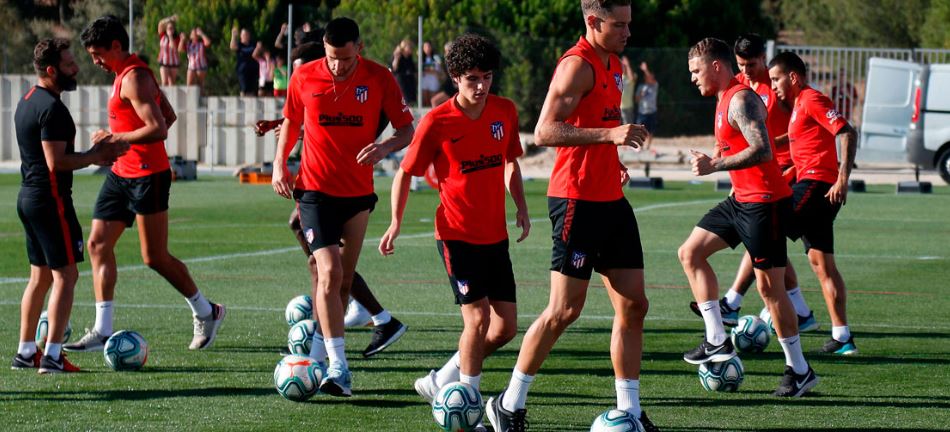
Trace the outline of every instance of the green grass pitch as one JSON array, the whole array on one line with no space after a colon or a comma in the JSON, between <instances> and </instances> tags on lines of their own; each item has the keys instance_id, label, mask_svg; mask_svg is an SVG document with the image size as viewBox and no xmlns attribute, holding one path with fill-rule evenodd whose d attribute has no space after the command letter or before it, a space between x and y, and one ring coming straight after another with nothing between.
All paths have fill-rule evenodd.
<instances>
[{"instance_id":1,"label":"green grass pitch","mask_svg":"<svg viewBox=\"0 0 950 432\"><path fill-rule=\"evenodd\" d=\"M143 372L119 374L108 369L100 353L77 353L69 356L84 372L65 376L40 376L29 371L0 370L0 416L5 430L211 430L418 431L437 430L427 404L413 392L412 380L441 365L456 348L461 322L431 235L437 192L430 190L412 194L396 255L383 259L375 249L389 221L389 181L377 178L378 206L371 220L359 268L383 304L410 327L403 339L375 358L364 360L358 355L371 336L368 328L347 332L347 350L354 376L354 398L341 400L320 395L303 404L283 400L272 387L272 372L288 329L282 313L287 300L309 290L305 260L285 224L292 203L276 196L269 186L240 185L232 178L204 176L200 181L173 184L170 217L170 251L187 263L198 285L211 300L226 304L230 311L212 350L190 353L191 317L185 301L157 274L141 266L136 230L127 231L116 249L120 270L116 301L116 329L138 330L150 343L151 354ZM738 394L712 394L701 389L695 367L682 362L682 353L698 344L703 323L686 308L691 296L675 252L700 217L724 195L709 184L671 183L664 190L626 192L637 214L645 251L647 292L652 303L646 324L641 390L643 407L663 431L754 430L882 431L905 430L946 430L950 425L950 304L947 291L950 272L950 188L939 186L932 195L894 195L893 186L872 186L867 194L851 194L836 223L837 260L849 288L849 316L861 355L848 358L813 355L831 331L824 303L798 242L788 244L808 301L822 325L821 332L802 335L806 353L822 381L812 394L793 401L771 397L784 365L781 351L774 339L764 354L742 356L747 376ZM601 283L595 277L583 315L561 339L542 369L528 397L528 418L534 431L587 430L596 415L616 404L608 348L612 312ZM551 228L546 216L545 181L526 182L533 227L530 238L510 247L519 289L519 337L486 361L482 387L486 398L506 386L524 331L547 303ZM28 271L22 231L15 209L19 175L0 174L0 359L8 363L16 349L20 298ZM82 265L71 322L77 338L94 319L88 257ZM73 195L87 237L92 205L103 178L79 173ZM723 286L731 283L740 252L727 250L712 258ZM749 295L741 314L756 314L763 305L757 295Z\"/></svg>"}]
</instances>

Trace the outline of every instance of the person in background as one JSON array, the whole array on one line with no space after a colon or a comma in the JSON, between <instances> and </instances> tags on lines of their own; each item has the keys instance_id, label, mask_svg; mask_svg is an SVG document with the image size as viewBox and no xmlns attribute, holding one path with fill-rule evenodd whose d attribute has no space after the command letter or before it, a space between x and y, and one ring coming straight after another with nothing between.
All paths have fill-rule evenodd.
<instances>
[{"instance_id":1,"label":"person in background","mask_svg":"<svg viewBox=\"0 0 950 432\"><path fill-rule=\"evenodd\" d=\"M209 66L206 54L206 48L211 46L211 39L204 33L200 27L195 27L191 30L189 39L181 38L178 48L180 52L186 52L188 63L186 82L188 86L198 86L199 92L203 93L203 87Z\"/></svg>"},{"instance_id":2,"label":"person in background","mask_svg":"<svg viewBox=\"0 0 950 432\"><path fill-rule=\"evenodd\" d=\"M637 78L637 74L633 69L627 56L621 57L621 63L623 67L623 87L620 106L623 124L633 124L636 119L636 106L635 95Z\"/></svg>"},{"instance_id":3,"label":"person in background","mask_svg":"<svg viewBox=\"0 0 950 432\"><path fill-rule=\"evenodd\" d=\"M412 57L413 48L412 43L409 39L403 39L393 52L392 71L402 92L404 98L409 105L416 104L416 94L417 76L416 65Z\"/></svg>"},{"instance_id":4,"label":"person in background","mask_svg":"<svg viewBox=\"0 0 950 432\"><path fill-rule=\"evenodd\" d=\"M274 97L282 98L286 97L288 82L288 70L285 58L282 56L278 55L274 57L275 63L272 73L273 93Z\"/></svg>"},{"instance_id":5,"label":"person in background","mask_svg":"<svg viewBox=\"0 0 950 432\"><path fill-rule=\"evenodd\" d=\"M657 103L658 83L653 73L646 62L641 62L640 67L644 77L643 83L637 86L636 96L636 100L638 107L637 119L635 123L644 125L648 133L644 148L655 155L656 151L652 149L652 140L657 127Z\"/></svg>"},{"instance_id":6,"label":"person in background","mask_svg":"<svg viewBox=\"0 0 950 432\"><path fill-rule=\"evenodd\" d=\"M422 76L423 103L429 103L431 99L441 89L441 81L445 75L443 67L443 59L439 54L435 53L431 42L425 41L423 45L423 78Z\"/></svg>"},{"instance_id":7,"label":"person in background","mask_svg":"<svg viewBox=\"0 0 950 432\"><path fill-rule=\"evenodd\" d=\"M257 91L258 72L259 68L253 57L256 46L253 42L252 36L249 30L245 28L239 30L238 27L234 27L231 32L230 49L236 53L236 72L239 84L241 97L253 97Z\"/></svg>"},{"instance_id":8,"label":"person in background","mask_svg":"<svg viewBox=\"0 0 950 432\"><path fill-rule=\"evenodd\" d=\"M258 97L264 97L273 93L273 73L275 65L275 61L269 50L263 47L262 43L259 42L251 56L257 61L258 67Z\"/></svg>"},{"instance_id":9,"label":"person in background","mask_svg":"<svg viewBox=\"0 0 950 432\"><path fill-rule=\"evenodd\" d=\"M177 14L160 20L158 25L159 45L159 51L157 59L160 67L161 86L175 85L177 78L180 61L178 49L182 40L184 40L184 34L176 34L176 30Z\"/></svg>"}]
</instances>

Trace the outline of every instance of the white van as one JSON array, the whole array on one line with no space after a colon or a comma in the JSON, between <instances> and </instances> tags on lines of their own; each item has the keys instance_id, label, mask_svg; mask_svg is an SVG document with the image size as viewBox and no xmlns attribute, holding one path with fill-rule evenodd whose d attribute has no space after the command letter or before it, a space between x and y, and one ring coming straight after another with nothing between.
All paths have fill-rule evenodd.
<instances>
[{"instance_id":1,"label":"white van","mask_svg":"<svg viewBox=\"0 0 950 432\"><path fill-rule=\"evenodd\" d=\"M879 58L870 58L860 137L859 150L865 160L882 161L907 161L922 169L936 169L945 182L950 183L950 64L925 65L916 63Z\"/></svg>"}]
</instances>

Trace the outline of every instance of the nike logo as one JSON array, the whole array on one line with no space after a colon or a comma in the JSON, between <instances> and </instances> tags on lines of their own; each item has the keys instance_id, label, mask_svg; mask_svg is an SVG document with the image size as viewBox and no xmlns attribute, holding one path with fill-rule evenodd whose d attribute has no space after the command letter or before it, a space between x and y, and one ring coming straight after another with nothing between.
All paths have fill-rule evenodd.
<instances>
[{"instance_id":1,"label":"nike logo","mask_svg":"<svg viewBox=\"0 0 950 432\"><path fill-rule=\"evenodd\" d=\"M462 139L464 138L464 136L460 136L456 138L450 138L451 143L456 143Z\"/></svg>"},{"instance_id":2,"label":"nike logo","mask_svg":"<svg viewBox=\"0 0 950 432\"><path fill-rule=\"evenodd\" d=\"M806 375L805 379L801 381L796 380L795 382L797 387L801 388L803 385L809 381L808 377L810 376Z\"/></svg>"},{"instance_id":3,"label":"nike logo","mask_svg":"<svg viewBox=\"0 0 950 432\"><path fill-rule=\"evenodd\" d=\"M762 263L766 261L768 259L764 258L755 258L754 261L756 263Z\"/></svg>"},{"instance_id":4,"label":"nike logo","mask_svg":"<svg viewBox=\"0 0 950 432\"><path fill-rule=\"evenodd\" d=\"M718 352L724 348L724 345L721 345L712 350L710 350L707 348L704 349L706 356L714 354Z\"/></svg>"},{"instance_id":5,"label":"nike logo","mask_svg":"<svg viewBox=\"0 0 950 432\"><path fill-rule=\"evenodd\" d=\"M312 93L311 97L312 96L314 98L319 97L324 95L326 93Z\"/></svg>"}]
</instances>

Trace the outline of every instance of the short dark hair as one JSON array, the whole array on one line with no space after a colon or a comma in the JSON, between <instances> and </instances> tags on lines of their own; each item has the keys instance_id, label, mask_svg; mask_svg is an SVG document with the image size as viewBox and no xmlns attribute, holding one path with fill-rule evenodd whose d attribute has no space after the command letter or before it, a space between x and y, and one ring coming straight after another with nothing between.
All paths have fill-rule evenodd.
<instances>
[{"instance_id":1,"label":"short dark hair","mask_svg":"<svg viewBox=\"0 0 950 432\"><path fill-rule=\"evenodd\" d=\"M788 51L777 54L768 64L769 69L778 66L784 73L795 72L803 78L807 76L807 68L803 60L796 54L793 52Z\"/></svg>"},{"instance_id":2,"label":"short dark hair","mask_svg":"<svg viewBox=\"0 0 950 432\"><path fill-rule=\"evenodd\" d=\"M603 18L616 6L631 6L631 0L581 0L581 5L582 11L585 16L592 15Z\"/></svg>"},{"instance_id":3,"label":"short dark hair","mask_svg":"<svg viewBox=\"0 0 950 432\"><path fill-rule=\"evenodd\" d=\"M751 59L756 58L765 54L765 40L757 34L752 33L748 33L739 36L736 40L734 46L734 50L736 55L744 59Z\"/></svg>"},{"instance_id":4,"label":"short dark hair","mask_svg":"<svg viewBox=\"0 0 950 432\"><path fill-rule=\"evenodd\" d=\"M360 34L358 24L353 20L346 17L339 17L330 21L325 28L324 41L334 47L340 48L351 42L357 44L360 40Z\"/></svg>"},{"instance_id":5,"label":"short dark hair","mask_svg":"<svg viewBox=\"0 0 950 432\"><path fill-rule=\"evenodd\" d=\"M450 76L458 77L471 70L476 69L485 72L498 70L501 55L497 47L486 37L475 34L465 34L453 41L446 55L445 62Z\"/></svg>"},{"instance_id":6,"label":"short dark hair","mask_svg":"<svg viewBox=\"0 0 950 432\"><path fill-rule=\"evenodd\" d=\"M34 49L33 66L38 75L42 77L47 77L46 68L50 66L58 68L62 59L62 52L70 48L70 41L62 38L46 38L37 43Z\"/></svg>"},{"instance_id":7,"label":"short dark hair","mask_svg":"<svg viewBox=\"0 0 950 432\"><path fill-rule=\"evenodd\" d=\"M96 19L83 30L80 36L84 48L94 47L105 48L110 48L113 41L119 41L123 50L127 52L129 49L129 37L121 21L116 17L112 15L106 15Z\"/></svg>"},{"instance_id":8,"label":"short dark hair","mask_svg":"<svg viewBox=\"0 0 950 432\"><path fill-rule=\"evenodd\" d=\"M698 42L690 48L688 55L688 59L701 57L712 60L718 60L730 63L735 59L732 58L733 54L731 49L723 40L715 38L707 37Z\"/></svg>"}]
</instances>

